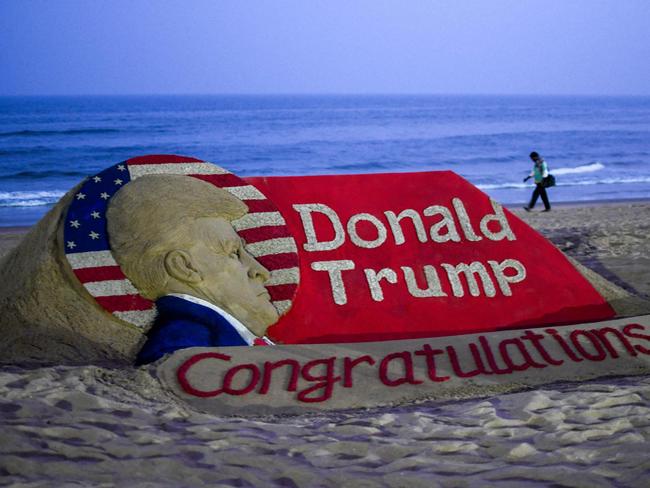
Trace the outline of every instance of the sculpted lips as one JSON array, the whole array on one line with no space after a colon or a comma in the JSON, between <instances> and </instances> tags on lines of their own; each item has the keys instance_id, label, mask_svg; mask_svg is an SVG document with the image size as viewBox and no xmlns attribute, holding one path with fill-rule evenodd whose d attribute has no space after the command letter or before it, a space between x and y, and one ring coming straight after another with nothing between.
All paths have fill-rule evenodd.
<instances>
[{"instance_id":1,"label":"sculpted lips","mask_svg":"<svg viewBox=\"0 0 650 488\"><path fill-rule=\"evenodd\" d=\"M264 297L269 300L271 299L269 292L265 289L256 295L259 297Z\"/></svg>"}]
</instances>

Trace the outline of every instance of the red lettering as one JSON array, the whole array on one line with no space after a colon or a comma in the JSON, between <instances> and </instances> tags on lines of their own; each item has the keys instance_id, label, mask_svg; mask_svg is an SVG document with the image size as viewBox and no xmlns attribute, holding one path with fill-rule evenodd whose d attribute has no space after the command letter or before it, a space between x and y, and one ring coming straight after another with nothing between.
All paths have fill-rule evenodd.
<instances>
[{"instance_id":1,"label":"red lettering","mask_svg":"<svg viewBox=\"0 0 650 488\"><path fill-rule=\"evenodd\" d=\"M645 330L645 326L638 324L635 323L624 326L623 333L630 337L637 339L641 339L650 342L650 337L649 335L632 332L632 330L637 329ZM635 345L635 349L639 352L643 354L650 355L650 349L639 345Z\"/></svg>"},{"instance_id":2,"label":"red lettering","mask_svg":"<svg viewBox=\"0 0 650 488\"><path fill-rule=\"evenodd\" d=\"M611 334L615 335L631 356L637 356L638 354L632 345L622 332L617 329L610 327L603 327L605 328L595 329L589 331L597 337L607 349L612 358L617 358L619 357L618 353L609 340L606 334Z\"/></svg>"},{"instance_id":3,"label":"red lettering","mask_svg":"<svg viewBox=\"0 0 650 488\"><path fill-rule=\"evenodd\" d=\"M235 396L245 395L250 392L256 387L260 377L260 372L255 364L247 363L229 369L224 377L223 386L223 392ZM233 380L237 373L243 370L249 370L251 374L248 384L243 389L236 389L232 387Z\"/></svg>"},{"instance_id":4,"label":"red lettering","mask_svg":"<svg viewBox=\"0 0 650 488\"><path fill-rule=\"evenodd\" d=\"M467 372L463 372L461 368L459 363L457 354L453 346L447 346L446 350L451 362L452 368L457 376L461 378L466 378L475 376L481 373L478 368L472 371Z\"/></svg>"},{"instance_id":5,"label":"red lettering","mask_svg":"<svg viewBox=\"0 0 650 488\"><path fill-rule=\"evenodd\" d=\"M424 344L421 349L414 352L415 355L420 356L425 356L426 362L427 364L428 376L431 381L438 382L442 382L447 381L451 378L448 376L437 376L436 369L435 360L435 356L439 354L444 354L444 351L440 349L432 349L430 345Z\"/></svg>"},{"instance_id":6,"label":"red lettering","mask_svg":"<svg viewBox=\"0 0 650 488\"><path fill-rule=\"evenodd\" d=\"M493 353L491 349L490 345L485 336L479 336L479 340L486 356L488 363L494 374L501 375L508 374L512 373L512 369L508 368L500 369L497 364Z\"/></svg>"},{"instance_id":7,"label":"red lettering","mask_svg":"<svg viewBox=\"0 0 650 488\"><path fill-rule=\"evenodd\" d=\"M393 353L383 358L380 364L380 379L385 386L395 387L405 383L414 384L420 384L424 381L414 379L414 373L412 357L410 353L406 351ZM401 359L404 366L404 376L393 380L389 379L388 376L389 363L397 359Z\"/></svg>"},{"instance_id":8,"label":"red lettering","mask_svg":"<svg viewBox=\"0 0 650 488\"><path fill-rule=\"evenodd\" d=\"M343 385L345 388L349 388L353 386L353 380L352 371L354 367L363 362L365 362L371 365L375 365L375 361L370 355L366 355L353 359L346 357L344 359L344 378Z\"/></svg>"},{"instance_id":9,"label":"red lettering","mask_svg":"<svg viewBox=\"0 0 650 488\"><path fill-rule=\"evenodd\" d=\"M181 365L177 371L177 379L183 390L188 394L204 398L216 396L224 392L220 389L209 391L199 390L193 387L186 376L190 368L203 360L211 358L223 360L228 362L232 359L230 356L213 352L207 352L194 355L189 358Z\"/></svg>"},{"instance_id":10,"label":"red lettering","mask_svg":"<svg viewBox=\"0 0 650 488\"><path fill-rule=\"evenodd\" d=\"M469 348L474 360L476 365L480 372L486 375L491 375L495 373L488 369L486 369L479 351L478 346L474 343L470 343Z\"/></svg>"},{"instance_id":11,"label":"red lettering","mask_svg":"<svg viewBox=\"0 0 650 488\"><path fill-rule=\"evenodd\" d=\"M543 346L541 342L545 337L544 335L535 333L532 331L528 330L520 337L525 340L529 340L533 346L541 356L548 364L555 365L560 365L565 362L562 360L557 360L550 356L550 355Z\"/></svg>"},{"instance_id":12,"label":"red lettering","mask_svg":"<svg viewBox=\"0 0 650 488\"><path fill-rule=\"evenodd\" d=\"M337 357L329 357L331 358L312 360L304 365L301 372L304 379L310 381L319 381L319 383L301 391L297 397L299 401L309 403L321 402L331 398L334 384L342 378L339 376L334 376L334 363ZM325 366L325 374L318 376L312 376L311 369L319 366ZM320 389L324 389L320 396L310 397L307 395Z\"/></svg>"},{"instance_id":13,"label":"red lettering","mask_svg":"<svg viewBox=\"0 0 650 488\"><path fill-rule=\"evenodd\" d=\"M545 368L546 365L535 362L527 351L523 342L516 338L503 340L499 344L499 351L506 365L513 370L518 371L523 371L531 367L536 368ZM515 345L524 361L522 364L515 364L509 353L507 347L510 345Z\"/></svg>"},{"instance_id":14,"label":"red lettering","mask_svg":"<svg viewBox=\"0 0 650 488\"><path fill-rule=\"evenodd\" d=\"M583 357L592 361L603 361L607 356L598 338L586 330L575 330L570 333L570 338L574 346ZM579 336L584 336L591 342L596 350L596 354L592 354L585 349L579 340Z\"/></svg>"},{"instance_id":15,"label":"red lettering","mask_svg":"<svg viewBox=\"0 0 650 488\"><path fill-rule=\"evenodd\" d=\"M258 393L264 395L268 393L271 383L271 373L277 368L284 366L291 366L291 378L287 386L286 391L296 391L299 377L300 364L297 360L291 359L285 359L275 362L266 361L264 364L262 383Z\"/></svg>"},{"instance_id":16,"label":"red lettering","mask_svg":"<svg viewBox=\"0 0 650 488\"><path fill-rule=\"evenodd\" d=\"M584 360L578 357L568 345L565 341L563 337L561 337L555 329L545 329L545 331L553 337L560 345L571 361L576 362L581 362Z\"/></svg>"}]
</instances>

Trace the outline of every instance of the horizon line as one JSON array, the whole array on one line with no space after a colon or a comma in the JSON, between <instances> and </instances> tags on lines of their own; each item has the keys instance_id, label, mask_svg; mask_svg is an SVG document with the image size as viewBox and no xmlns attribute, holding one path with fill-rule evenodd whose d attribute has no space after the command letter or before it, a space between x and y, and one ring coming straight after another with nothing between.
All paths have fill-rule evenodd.
<instances>
[{"instance_id":1,"label":"horizon line","mask_svg":"<svg viewBox=\"0 0 650 488\"><path fill-rule=\"evenodd\" d=\"M634 93L629 94L621 93L610 94L598 93L491 93L453 93L431 92L372 92L368 93L350 92L245 92L185 93L166 93L162 92L148 93L135 93L77 93L73 94L67 93L42 93L36 94L24 93L6 94L0 93L0 98L39 97L154 97L202 97L216 96L229 97L262 97L266 96L271 97L294 96L314 97L318 96L325 97L329 96L334 97L356 97L391 96L395 97L406 96L416 96L424 97L428 96L461 97L465 96L488 97L496 96L505 97L626 97L633 98L650 97L650 94Z\"/></svg>"}]
</instances>

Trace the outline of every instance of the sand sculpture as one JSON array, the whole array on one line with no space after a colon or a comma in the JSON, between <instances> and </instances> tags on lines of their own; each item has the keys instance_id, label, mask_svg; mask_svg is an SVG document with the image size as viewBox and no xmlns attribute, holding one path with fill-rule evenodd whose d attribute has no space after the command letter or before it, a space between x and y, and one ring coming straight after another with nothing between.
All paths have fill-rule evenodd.
<instances>
[{"instance_id":1,"label":"sand sculpture","mask_svg":"<svg viewBox=\"0 0 650 488\"><path fill-rule=\"evenodd\" d=\"M172 307L159 300L173 296L195 306L214 308L234 329L231 345L269 344L274 340L285 344L407 339L547 324L600 320L636 313L634 301L627 293L591 272L583 271L586 281L548 242L452 172L426 173L410 178L406 175L258 178L241 179L219 167L196 159L178 156L146 156L114 165L71 190L0 263L0 311L3 321L0 355L3 362L44 362L52 364L107 361L131 366L152 340L160 354L139 358L146 363L183 346L183 333L167 351L170 333L156 339L150 332L171 322L189 331L199 319L166 319ZM526 246L532 243L552 255L553 270ZM538 290L570 283L565 289L545 297ZM405 193L382 194L388 182ZM419 194L427 203L418 208L412 203ZM399 203L406 197L411 198L408 209ZM446 313L455 320L442 321Z\"/></svg>"},{"instance_id":2,"label":"sand sculpture","mask_svg":"<svg viewBox=\"0 0 650 488\"><path fill-rule=\"evenodd\" d=\"M455 399L496 394L558 381L583 381L601 376L647 374L650 370L650 314L633 318L553 328L525 329L424 339L348 344L281 346L270 348L190 348L177 351L157 366L157 375L170 390L197 409L219 414L252 415L299 413L337 409L384 406L427 400Z\"/></svg>"},{"instance_id":3,"label":"sand sculpture","mask_svg":"<svg viewBox=\"0 0 650 488\"><path fill-rule=\"evenodd\" d=\"M291 299L273 301L265 285L275 273L284 274L277 266L271 271L258 262L247 250L232 225L236 219L241 229L255 231L260 227L269 228L269 222L246 219L249 211L246 201L264 202L263 196L252 187L220 167L191 158L169 156L161 157L133 158L105 170L69 192L4 260L1 270L5 282L0 299L4 329L0 349L6 362L36 362L63 363L107 361L132 365L147 342L145 333L151 329L157 316L164 326L171 322L188 334L192 319L199 328L201 319L209 321L215 317L190 317L192 309L209 307L215 310L214 316L227 318L221 326L231 328L230 345L251 344L258 340L270 343L264 336L267 328L290 307ZM297 287L297 276L291 276L283 282L290 292ZM162 305L169 314L157 313L155 302L162 297L170 297ZM252 248L256 254L275 253L274 245L270 242L265 249ZM190 311L179 317L179 307ZM287 259L291 264L296 260L295 254Z\"/></svg>"}]
</instances>

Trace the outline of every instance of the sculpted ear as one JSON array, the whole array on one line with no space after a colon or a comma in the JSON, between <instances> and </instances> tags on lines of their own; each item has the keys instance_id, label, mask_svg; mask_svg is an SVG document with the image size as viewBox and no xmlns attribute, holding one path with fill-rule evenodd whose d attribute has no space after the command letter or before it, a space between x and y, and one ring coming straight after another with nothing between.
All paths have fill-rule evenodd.
<instances>
[{"instance_id":1,"label":"sculpted ear","mask_svg":"<svg viewBox=\"0 0 650 488\"><path fill-rule=\"evenodd\" d=\"M169 275L179 281L186 283L197 283L202 281L202 275L196 268L189 254L182 250L171 250L165 256L164 261L165 269Z\"/></svg>"}]
</instances>

